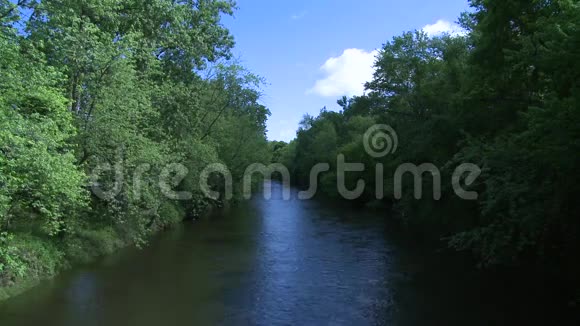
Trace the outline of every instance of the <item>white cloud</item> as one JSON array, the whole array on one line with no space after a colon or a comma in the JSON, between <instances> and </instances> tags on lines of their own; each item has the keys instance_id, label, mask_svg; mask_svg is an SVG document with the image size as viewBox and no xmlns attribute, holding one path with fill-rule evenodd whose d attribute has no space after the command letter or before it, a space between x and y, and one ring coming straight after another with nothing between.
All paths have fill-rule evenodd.
<instances>
[{"instance_id":1,"label":"white cloud","mask_svg":"<svg viewBox=\"0 0 580 326\"><path fill-rule=\"evenodd\" d=\"M429 24L423 27L423 31L431 37L436 36L440 36L444 34L449 34L454 36L461 35L465 34L465 30L460 26L458 24L454 23L444 20L439 20L434 24Z\"/></svg>"},{"instance_id":2,"label":"white cloud","mask_svg":"<svg viewBox=\"0 0 580 326\"><path fill-rule=\"evenodd\" d=\"M377 49L370 52L360 49L353 48L345 50L339 57L331 57L320 68L325 76L323 79L317 80L313 88L307 91L307 94L316 94L322 96L329 97L347 95L347 96L362 95L364 92L364 83L372 80L375 58L378 53Z\"/></svg>"}]
</instances>

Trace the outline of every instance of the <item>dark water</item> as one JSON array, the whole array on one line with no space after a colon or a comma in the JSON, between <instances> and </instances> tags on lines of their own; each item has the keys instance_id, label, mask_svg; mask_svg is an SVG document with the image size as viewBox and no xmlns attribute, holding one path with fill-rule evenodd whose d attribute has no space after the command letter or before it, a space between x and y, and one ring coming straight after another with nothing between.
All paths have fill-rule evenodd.
<instances>
[{"instance_id":1,"label":"dark water","mask_svg":"<svg viewBox=\"0 0 580 326\"><path fill-rule=\"evenodd\" d=\"M0 325L141 325L474 325L496 325L508 322L496 300L485 298L484 287L456 266L449 267L434 254L407 248L390 238L383 214L366 214L358 211L333 207L312 201L256 199L220 215L193 223L188 223L161 235L143 250L129 249L90 266L79 267L41 285L22 295L0 305Z\"/></svg>"}]
</instances>

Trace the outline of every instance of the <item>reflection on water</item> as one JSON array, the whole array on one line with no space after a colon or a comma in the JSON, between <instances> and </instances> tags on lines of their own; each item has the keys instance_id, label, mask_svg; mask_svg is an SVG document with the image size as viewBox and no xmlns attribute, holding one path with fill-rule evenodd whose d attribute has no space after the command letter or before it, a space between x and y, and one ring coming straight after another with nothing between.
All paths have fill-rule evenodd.
<instances>
[{"instance_id":1,"label":"reflection on water","mask_svg":"<svg viewBox=\"0 0 580 326\"><path fill-rule=\"evenodd\" d=\"M501 325L501 311L489 304L494 300L484 301L480 291L466 273L463 280L456 266L448 268L430 256L395 245L386 231L384 218L342 208L334 208L313 201L281 200L281 186L274 183L274 198L270 200L257 198L218 216L192 223L187 223L161 235L145 250L128 249L92 265L74 269L24 294L0 305L0 325L140 325L291 325Z\"/></svg>"},{"instance_id":2,"label":"reflection on water","mask_svg":"<svg viewBox=\"0 0 580 326\"><path fill-rule=\"evenodd\" d=\"M345 223L337 213L323 210L316 203L295 200L287 201L273 199L268 201L259 201L256 210L261 217L253 272L247 274L247 285L236 290L250 305L231 305L239 310L227 319L234 324L279 324L296 323L316 325L324 324L341 325L361 325L382 322L389 310L389 294L387 282L390 261L381 221L376 219L368 220L364 223ZM354 212L348 219L363 218Z\"/></svg>"}]
</instances>

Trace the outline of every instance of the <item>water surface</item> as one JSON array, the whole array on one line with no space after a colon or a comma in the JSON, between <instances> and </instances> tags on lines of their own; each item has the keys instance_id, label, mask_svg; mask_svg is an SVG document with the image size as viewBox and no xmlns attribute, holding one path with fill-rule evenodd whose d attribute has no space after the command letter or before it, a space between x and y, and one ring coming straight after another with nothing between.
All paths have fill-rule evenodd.
<instances>
[{"instance_id":1,"label":"water surface","mask_svg":"<svg viewBox=\"0 0 580 326\"><path fill-rule=\"evenodd\" d=\"M75 325L293 325L496 325L502 323L503 313L490 300L486 300L475 282L455 266L447 268L437 261L437 255L409 249L394 242L385 223L385 212L367 213L312 201L280 200L280 185L273 184L275 198L268 200L257 198L218 215L192 223L186 223L160 235L145 250L128 249L91 265L76 268L21 295L0 305L0 325Z\"/></svg>"}]
</instances>

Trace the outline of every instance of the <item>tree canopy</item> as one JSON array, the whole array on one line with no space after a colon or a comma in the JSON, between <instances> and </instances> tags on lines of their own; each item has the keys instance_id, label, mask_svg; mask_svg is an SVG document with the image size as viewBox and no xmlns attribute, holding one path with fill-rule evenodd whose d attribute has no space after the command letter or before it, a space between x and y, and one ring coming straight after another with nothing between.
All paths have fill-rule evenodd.
<instances>
[{"instance_id":1,"label":"tree canopy","mask_svg":"<svg viewBox=\"0 0 580 326\"><path fill-rule=\"evenodd\" d=\"M270 154L265 134L269 110L260 102L263 79L251 73L230 58L234 39L220 21L222 15L232 15L236 3L228 0L177 1L91 0L26 1L0 1L0 235L0 287L8 286L23 277L48 276L68 263L107 253L127 244L141 245L153 233L187 217L194 218L203 212L208 205L221 205L201 192L198 177L209 164L220 163L231 167L234 179L239 181L246 165L256 162L270 162ZM166 169L177 164L187 169L187 176L173 178L179 171L168 171L174 190L193 194L188 200L175 200L163 194L159 179ZM208 181L216 189L224 188L218 177ZM41 264L52 267L39 271Z\"/></svg>"},{"instance_id":2,"label":"tree canopy","mask_svg":"<svg viewBox=\"0 0 580 326\"><path fill-rule=\"evenodd\" d=\"M337 154L344 154L348 162L366 163L367 171L347 174L346 183L351 190L360 178L367 183L366 192L358 202L367 203L374 200L376 194L374 165L381 163L385 166L384 201L393 206L402 220L444 240L452 248L474 252L482 266L543 266L579 286L580 265L575 257L580 250L580 222L577 215L580 208L575 197L580 189L580 142L580 42L579 37L580 7L576 1L536 1L472 0L472 12L463 14L460 21L465 29L465 35L430 37L421 31L407 32L385 43L376 57L374 78L366 84L367 95L339 99L337 111L322 110L318 117L305 116L295 140L285 148L279 159L291 167L298 184L307 186L312 165L319 162L329 163L333 168L319 178L326 195L338 197L335 171ZM441 201L429 196L415 200L412 179L403 179L403 197L399 200L394 199L392 175L402 163L432 163L440 169L444 181ZM397 131L399 143L396 153L375 160L364 152L362 136L374 124L387 124ZM478 201L463 201L454 195L450 180L453 169L462 163L473 163L482 168L482 175L468 188L479 193ZM432 178L423 178L425 189L432 189Z\"/></svg>"}]
</instances>

